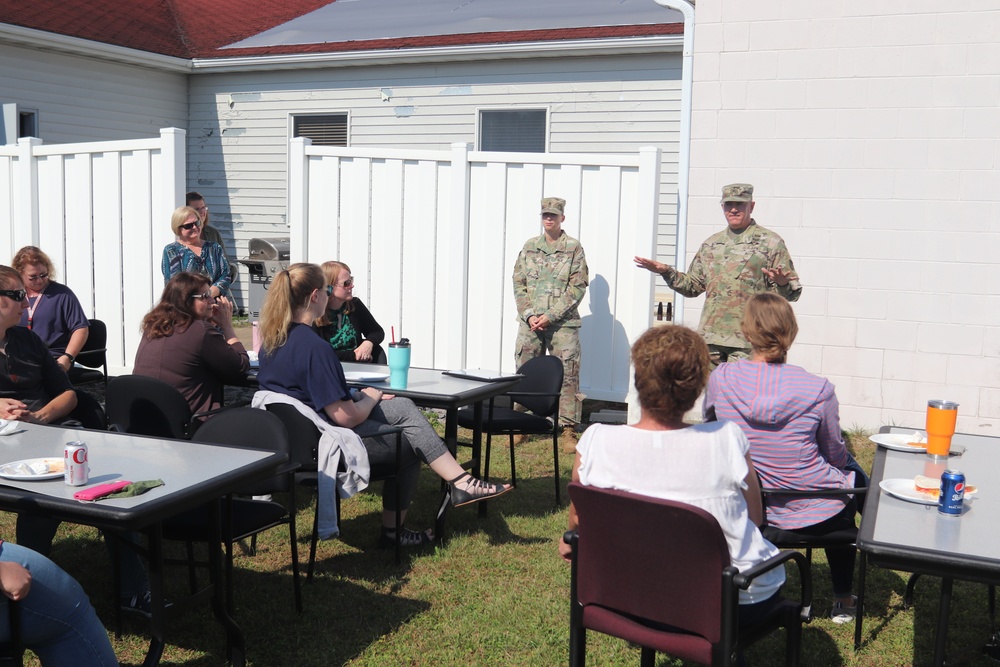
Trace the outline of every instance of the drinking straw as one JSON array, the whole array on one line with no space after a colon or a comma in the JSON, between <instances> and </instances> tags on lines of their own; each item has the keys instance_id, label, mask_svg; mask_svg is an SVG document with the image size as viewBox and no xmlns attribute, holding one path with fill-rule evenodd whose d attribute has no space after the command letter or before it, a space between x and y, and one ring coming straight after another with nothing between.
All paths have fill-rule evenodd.
<instances>
[{"instance_id":1,"label":"drinking straw","mask_svg":"<svg viewBox=\"0 0 1000 667\"><path fill-rule=\"evenodd\" d=\"M391 342L394 343L397 341L395 339L394 326L391 326L391 338L392 338Z\"/></svg>"}]
</instances>

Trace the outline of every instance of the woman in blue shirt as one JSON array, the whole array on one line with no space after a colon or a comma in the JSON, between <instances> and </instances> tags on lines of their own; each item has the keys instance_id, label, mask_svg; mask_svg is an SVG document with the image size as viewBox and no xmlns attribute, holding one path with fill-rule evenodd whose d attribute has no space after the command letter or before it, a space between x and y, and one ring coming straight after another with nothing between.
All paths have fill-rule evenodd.
<instances>
[{"instance_id":1,"label":"woman in blue shirt","mask_svg":"<svg viewBox=\"0 0 1000 667\"><path fill-rule=\"evenodd\" d=\"M491 484L473 477L461 467L413 402L408 399L385 394L376 388L366 387L352 396L336 351L310 327L325 312L332 289L319 265L298 263L275 275L261 312L260 329L262 343L258 379L261 389L291 396L313 409L332 424L353 430L362 437L371 465L392 463L395 449L391 439L374 437L387 426L402 428L406 445L403 455L404 470L400 482L404 516L414 489L420 461L424 462L437 474L451 485L451 502L457 507L500 496L512 489L509 484ZM388 547L395 543L395 514L390 508L395 506L390 485L385 485L383 492L382 533L379 544ZM405 547L429 543L433 538L431 531L420 532L404 529L401 540Z\"/></svg>"}]
</instances>

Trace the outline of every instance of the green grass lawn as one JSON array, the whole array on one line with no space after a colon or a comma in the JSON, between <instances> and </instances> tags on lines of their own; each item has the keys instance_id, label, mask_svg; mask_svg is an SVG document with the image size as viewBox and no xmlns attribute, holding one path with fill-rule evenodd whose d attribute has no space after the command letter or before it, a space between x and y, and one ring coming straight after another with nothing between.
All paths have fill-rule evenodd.
<instances>
[{"instance_id":1,"label":"green grass lawn","mask_svg":"<svg viewBox=\"0 0 1000 667\"><path fill-rule=\"evenodd\" d=\"M367 492L343 503L342 538L320 543L315 580L304 586L304 613L294 611L287 534L281 527L262 537L256 557L238 556L235 575L236 619L246 633L251 666L405 665L556 665L568 662L569 567L558 558L556 547L566 525L566 507L554 507L550 442L535 440L518 446L519 485L516 491L490 504L488 518L481 520L474 506L450 512L451 538L445 546L406 554L402 566L394 566L392 552L376 549L380 498ZM804 628L803 665L928 665L932 648L939 584L932 577L921 580L914 609L900 608L907 574L877 569L869 570L863 649L853 651L853 625L836 626L826 618L831 594L828 570L822 552L814 555L814 621ZM105 547L93 529L63 524L51 557L82 582L107 626L112 622L110 571ZM220 665L224 663L223 633L206 609L170 623L163 664ZM988 638L985 586L956 582L949 645L953 651ZM590 633L588 665L637 665L639 650L622 641ZM440 487L434 475L425 468L407 525L416 529L432 526ZM124 665L141 664L148 637L142 620L127 619L124 637L113 645ZM748 652L749 665L782 665L783 636L762 641ZM298 521L300 556L304 571L312 522L312 496L303 493ZM180 599L186 590L187 570L173 568L168 583L168 595ZM858 433L853 438L856 456L870 470L873 450ZM508 473L502 448L493 459L497 478ZM14 537L13 515L2 514L2 537ZM987 659L971 655L964 665L996 665ZM562 456L563 480L568 478L572 456ZM790 568L788 591L797 592L798 585ZM659 665L684 664L660 656ZM697 599L677 602L696 606Z\"/></svg>"}]
</instances>

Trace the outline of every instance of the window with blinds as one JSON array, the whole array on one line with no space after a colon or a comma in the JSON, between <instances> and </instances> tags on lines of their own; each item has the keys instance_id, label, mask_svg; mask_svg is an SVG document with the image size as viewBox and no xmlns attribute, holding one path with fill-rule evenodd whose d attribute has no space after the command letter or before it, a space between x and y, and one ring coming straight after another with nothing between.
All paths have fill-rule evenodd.
<instances>
[{"instance_id":1,"label":"window with blinds","mask_svg":"<svg viewBox=\"0 0 1000 667\"><path fill-rule=\"evenodd\" d=\"M348 117L345 113L341 114L311 115L294 116L293 129L293 137L306 137L312 140L313 145L347 147Z\"/></svg>"},{"instance_id":2,"label":"window with blinds","mask_svg":"<svg viewBox=\"0 0 1000 667\"><path fill-rule=\"evenodd\" d=\"M519 109L515 110L481 110L479 121L479 149L485 151L526 152L537 152L542 153L546 151L546 137L547 111L543 109Z\"/></svg>"}]
</instances>

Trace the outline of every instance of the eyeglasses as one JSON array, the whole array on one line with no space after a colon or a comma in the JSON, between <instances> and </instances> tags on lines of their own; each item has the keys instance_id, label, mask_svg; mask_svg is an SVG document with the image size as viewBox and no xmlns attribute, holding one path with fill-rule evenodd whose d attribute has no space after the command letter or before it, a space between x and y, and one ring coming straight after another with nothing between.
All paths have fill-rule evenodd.
<instances>
[{"instance_id":1,"label":"eyeglasses","mask_svg":"<svg viewBox=\"0 0 1000 667\"><path fill-rule=\"evenodd\" d=\"M353 287L354 283L353 277L341 283L336 283L337 286L342 287L346 289Z\"/></svg>"},{"instance_id":2,"label":"eyeglasses","mask_svg":"<svg viewBox=\"0 0 1000 667\"><path fill-rule=\"evenodd\" d=\"M26 296L26 291L22 289L20 290L0 290L0 296L4 296L12 299L17 302L21 302L25 300Z\"/></svg>"},{"instance_id":3,"label":"eyeglasses","mask_svg":"<svg viewBox=\"0 0 1000 667\"><path fill-rule=\"evenodd\" d=\"M198 207L194 207L194 210L200 213L208 210L208 209L207 205L203 205Z\"/></svg>"},{"instance_id":4,"label":"eyeglasses","mask_svg":"<svg viewBox=\"0 0 1000 667\"><path fill-rule=\"evenodd\" d=\"M179 228L185 230L190 230L195 228L199 226L199 222L197 221L192 222L180 225Z\"/></svg>"},{"instance_id":5,"label":"eyeglasses","mask_svg":"<svg viewBox=\"0 0 1000 667\"><path fill-rule=\"evenodd\" d=\"M23 277L28 281L43 280L48 279L50 274L46 272L47 273L42 273L35 275L29 275Z\"/></svg>"},{"instance_id":6,"label":"eyeglasses","mask_svg":"<svg viewBox=\"0 0 1000 667\"><path fill-rule=\"evenodd\" d=\"M197 294L193 294L189 297L192 299L199 299L215 301L217 300L217 297L213 296L210 291L205 293Z\"/></svg>"},{"instance_id":7,"label":"eyeglasses","mask_svg":"<svg viewBox=\"0 0 1000 667\"><path fill-rule=\"evenodd\" d=\"M334 290L334 285L331 284L327 284L325 288L326 294L328 297L331 296Z\"/></svg>"}]
</instances>

